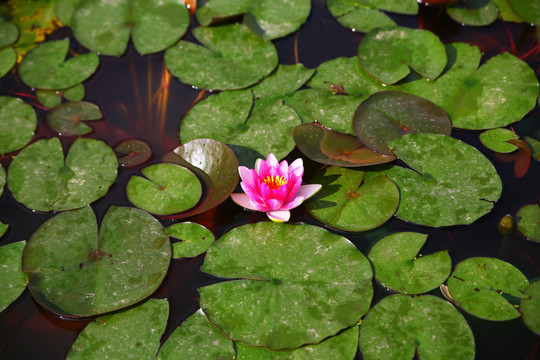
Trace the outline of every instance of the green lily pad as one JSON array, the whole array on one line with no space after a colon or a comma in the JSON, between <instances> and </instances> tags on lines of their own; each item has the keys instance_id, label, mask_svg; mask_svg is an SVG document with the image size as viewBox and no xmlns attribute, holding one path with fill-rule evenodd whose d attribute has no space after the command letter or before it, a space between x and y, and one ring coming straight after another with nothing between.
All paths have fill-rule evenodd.
<instances>
[{"instance_id":1,"label":"green lily pad","mask_svg":"<svg viewBox=\"0 0 540 360\"><path fill-rule=\"evenodd\" d=\"M191 42L181 41L176 45L165 52L165 63L170 72L182 82L204 89L220 90L241 89L258 82L265 76L271 73L278 64L278 57L276 49L271 42L261 39L250 31L246 26L239 24L231 24L213 27L197 27L191 32L202 45L198 45Z\"/></svg>"},{"instance_id":2,"label":"green lily pad","mask_svg":"<svg viewBox=\"0 0 540 360\"><path fill-rule=\"evenodd\" d=\"M322 184L322 189L305 203L305 207L312 216L325 224L338 229L349 231L364 231L376 228L392 217L398 208L400 196L397 186L384 175L375 176L364 182L364 172L352 169L333 166L324 168L311 179L309 183Z\"/></svg>"},{"instance_id":3,"label":"green lily pad","mask_svg":"<svg viewBox=\"0 0 540 360\"><path fill-rule=\"evenodd\" d=\"M494 202L498 200L502 191L502 182L496 170L489 160L475 148L451 137L443 135L422 133L423 134L408 134L393 140L390 144L394 149L394 153L413 170L396 166L383 172L398 185L401 195L401 202L396 214L400 219L422 225L435 227L465 224L470 224L491 210Z\"/></svg>"},{"instance_id":4,"label":"green lily pad","mask_svg":"<svg viewBox=\"0 0 540 360\"><path fill-rule=\"evenodd\" d=\"M448 280L448 290L455 304L472 315L484 319L496 321L508 320L519 317L520 313L509 300L513 298L512 302L517 304L517 299L528 297L523 294L529 283L526 277L516 268L512 265L496 258L474 257L465 260L457 264L454 271Z\"/></svg>"},{"instance_id":5,"label":"green lily pad","mask_svg":"<svg viewBox=\"0 0 540 360\"><path fill-rule=\"evenodd\" d=\"M73 57L65 61L70 46L69 39L48 41L39 45L28 53L25 56L19 65L18 72L23 82L27 85L34 88L54 90L70 88L81 83L93 74L96 70L99 64L99 57L94 53L88 53Z\"/></svg>"},{"instance_id":6,"label":"green lily pad","mask_svg":"<svg viewBox=\"0 0 540 360\"><path fill-rule=\"evenodd\" d=\"M475 26L483 26L491 24L498 18L499 12L498 7L490 0L460 0L459 2L452 4L446 8L447 13L452 19L461 24Z\"/></svg>"},{"instance_id":7,"label":"green lily pad","mask_svg":"<svg viewBox=\"0 0 540 360\"><path fill-rule=\"evenodd\" d=\"M507 0L508 3L513 11L520 17L526 21L540 27L540 2L533 0L529 1L513 0Z\"/></svg>"},{"instance_id":8,"label":"green lily pad","mask_svg":"<svg viewBox=\"0 0 540 360\"><path fill-rule=\"evenodd\" d=\"M200 224L189 222L181 222L183 223L178 223L168 226L165 230L170 237L180 240L180 241L173 243L173 258L194 257L202 253L206 252L215 239L213 233L207 228Z\"/></svg>"},{"instance_id":9,"label":"green lily pad","mask_svg":"<svg viewBox=\"0 0 540 360\"><path fill-rule=\"evenodd\" d=\"M329 359L354 360L358 347L358 337L359 327L356 325L334 336L330 337L317 344L303 346L299 348L291 350L283 350L273 351L263 347L254 347L246 345L240 342L236 343L237 353L236 360L308 360L325 360Z\"/></svg>"},{"instance_id":10,"label":"green lily pad","mask_svg":"<svg viewBox=\"0 0 540 360\"><path fill-rule=\"evenodd\" d=\"M0 222L0 237L2 237L6 232L9 227L9 225L7 224L3 224L5 223Z\"/></svg>"},{"instance_id":11,"label":"green lily pad","mask_svg":"<svg viewBox=\"0 0 540 360\"><path fill-rule=\"evenodd\" d=\"M7 21L0 17L0 49L11 45L16 42L19 36L19 31L17 26L12 23Z\"/></svg>"},{"instance_id":12,"label":"green lily pad","mask_svg":"<svg viewBox=\"0 0 540 360\"><path fill-rule=\"evenodd\" d=\"M28 282L28 276L22 271L21 264L21 258L24 246L25 246L25 241L20 241L1 246L0 247L0 282L3 288L0 297L0 313L11 304L15 300L16 300L25 289Z\"/></svg>"},{"instance_id":13,"label":"green lily pad","mask_svg":"<svg viewBox=\"0 0 540 360\"><path fill-rule=\"evenodd\" d=\"M409 67L422 76L430 80L436 79L443 71L447 62L446 52L442 43L436 35L426 30L399 27L395 28L380 28L367 33L360 44L358 50L358 57L363 68L370 74L384 83L393 84L407 76L410 71Z\"/></svg>"},{"instance_id":14,"label":"green lily pad","mask_svg":"<svg viewBox=\"0 0 540 360\"><path fill-rule=\"evenodd\" d=\"M100 317L88 324L79 335L73 344L67 355L67 360L82 359L100 359L114 358L118 359L126 357L144 359L153 359L160 346L160 339L166 327L169 312L169 308L167 300L150 299L144 303L125 311Z\"/></svg>"},{"instance_id":15,"label":"green lily pad","mask_svg":"<svg viewBox=\"0 0 540 360\"><path fill-rule=\"evenodd\" d=\"M79 208L89 204L105 195L116 179L118 163L112 149L103 142L98 140L78 138L72 145L65 160L61 144L58 138L54 138L47 140L38 140L20 152L12 161L8 171L8 187L16 200L33 210L44 211L54 210L58 211Z\"/></svg>"},{"instance_id":16,"label":"green lily pad","mask_svg":"<svg viewBox=\"0 0 540 360\"><path fill-rule=\"evenodd\" d=\"M413 297L405 295L395 294L384 298L372 308L366 316L360 328L360 349L365 360L372 360L385 358L396 360L410 360L416 356L420 359L475 359L475 345L472 331L463 316L449 303L437 297L428 295Z\"/></svg>"},{"instance_id":17,"label":"green lily pad","mask_svg":"<svg viewBox=\"0 0 540 360\"><path fill-rule=\"evenodd\" d=\"M164 161L178 164L189 169L197 175L201 182L204 188L203 197L197 206L193 209L182 214L182 217L192 216L209 210L217 206L227 199L233 191L238 183L238 161L230 148L221 142L210 139L197 139L189 142L173 150L173 152L164 158Z\"/></svg>"},{"instance_id":18,"label":"green lily pad","mask_svg":"<svg viewBox=\"0 0 540 360\"><path fill-rule=\"evenodd\" d=\"M18 150L23 147L31 141L34 135L35 130L37 126L37 117L32 107L20 99L7 96L0 96L0 155L12 152Z\"/></svg>"},{"instance_id":19,"label":"green lily pad","mask_svg":"<svg viewBox=\"0 0 540 360\"><path fill-rule=\"evenodd\" d=\"M530 240L537 242L540 242L540 206L537 204L530 204L522 207L518 212L516 216L516 221L519 231L526 237Z\"/></svg>"},{"instance_id":20,"label":"green lily pad","mask_svg":"<svg viewBox=\"0 0 540 360\"><path fill-rule=\"evenodd\" d=\"M483 145L492 150L501 153L509 153L515 151L519 147L506 141L520 138L516 133L510 130L503 128L496 128L487 130L480 134L480 139Z\"/></svg>"},{"instance_id":21,"label":"green lily pad","mask_svg":"<svg viewBox=\"0 0 540 360\"><path fill-rule=\"evenodd\" d=\"M388 235L378 241L371 249L368 256L374 266L376 279L385 287L406 294L421 294L439 287L448 277L453 269L448 250L422 256L419 252L427 240L427 235L413 232L401 232Z\"/></svg>"},{"instance_id":22,"label":"green lily pad","mask_svg":"<svg viewBox=\"0 0 540 360\"><path fill-rule=\"evenodd\" d=\"M510 6L507 0L491 0L498 8L499 12L499 16L505 21L510 22L515 22L520 23L525 21L515 13Z\"/></svg>"},{"instance_id":23,"label":"green lily pad","mask_svg":"<svg viewBox=\"0 0 540 360\"><path fill-rule=\"evenodd\" d=\"M527 136L525 136L524 139L525 141L531 149L533 158L538 161L540 161L540 141L537 140Z\"/></svg>"},{"instance_id":24,"label":"green lily pad","mask_svg":"<svg viewBox=\"0 0 540 360\"><path fill-rule=\"evenodd\" d=\"M228 232L212 245L206 255L202 270L217 276L236 279L210 285L199 289L201 307L211 322L215 324L234 340L255 346L263 346L273 349L295 348L306 343L316 343L327 337L355 324L368 309L372 298L371 269L369 262L349 240L318 227L304 224L294 225L283 223L262 222L237 227Z\"/></svg>"},{"instance_id":25,"label":"green lily pad","mask_svg":"<svg viewBox=\"0 0 540 360\"><path fill-rule=\"evenodd\" d=\"M17 59L17 55L15 50L14 49L10 47L5 47L7 48L0 49L0 78L4 76L12 69L15 64Z\"/></svg>"},{"instance_id":26,"label":"green lily pad","mask_svg":"<svg viewBox=\"0 0 540 360\"><path fill-rule=\"evenodd\" d=\"M56 15L60 21L62 23L67 26L71 26L71 20L74 12L77 6L82 0L55 0L55 11Z\"/></svg>"},{"instance_id":27,"label":"green lily pad","mask_svg":"<svg viewBox=\"0 0 540 360\"><path fill-rule=\"evenodd\" d=\"M141 140L135 139L131 139L121 142L115 149L115 151L123 155L118 159L119 165L127 167L133 167L138 166L144 163L151 158L152 152L150 146L145 142Z\"/></svg>"},{"instance_id":28,"label":"green lily pad","mask_svg":"<svg viewBox=\"0 0 540 360\"><path fill-rule=\"evenodd\" d=\"M189 16L185 3L175 0L119 0L112 4L107 0L82 0L77 6L71 19L73 32L77 41L90 50L106 55L120 56L124 53L127 47L130 35L137 51L142 55L159 52L169 47L178 41L186 33L189 23Z\"/></svg>"},{"instance_id":29,"label":"green lily pad","mask_svg":"<svg viewBox=\"0 0 540 360\"><path fill-rule=\"evenodd\" d=\"M61 104L62 100L62 95L58 94L56 90L45 90L37 89L36 92L36 98L40 104L44 106L49 108L53 108Z\"/></svg>"},{"instance_id":30,"label":"green lily pad","mask_svg":"<svg viewBox=\"0 0 540 360\"><path fill-rule=\"evenodd\" d=\"M146 179L139 176L132 176L129 181L126 187L126 193L129 200L134 205L151 213L159 215L168 215L185 211L194 207L199 201L202 195L202 187L201 183L195 174L187 168L174 164L163 163L151 165L141 170Z\"/></svg>"},{"instance_id":31,"label":"green lily pad","mask_svg":"<svg viewBox=\"0 0 540 360\"><path fill-rule=\"evenodd\" d=\"M540 280L537 280L529 284L528 288L526 289L525 294L530 298L522 298L520 304L520 310L523 315L523 320L527 327L536 334L540 336Z\"/></svg>"},{"instance_id":32,"label":"green lily pad","mask_svg":"<svg viewBox=\"0 0 540 360\"><path fill-rule=\"evenodd\" d=\"M453 127L446 112L430 101L414 95L393 91L386 91L373 94L359 105L354 115L353 124L354 131L360 141L368 147L386 155L391 155L392 151L388 147L388 143L400 136L410 133L435 133L449 136Z\"/></svg>"},{"instance_id":33,"label":"green lily pad","mask_svg":"<svg viewBox=\"0 0 540 360\"><path fill-rule=\"evenodd\" d=\"M329 129L317 123L299 125L294 128L293 135L294 140L298 148L304 155L313 160L320 163L344 167L352 167L372 165L386 163L395 160L395 156L391 155L384 155L366 147L354 136L337 132Z\"/></svg>"},{"instance_id":34,"label":"green lily pad","mask_svg":"<svg viewBox=\"0 0 540 360\"><path fill-rule=\"evenodd\" d=\"M236 359L232 341L221 333L217 328L208 321L202 311L198 310L178 326L162 345L157 356L156 360L176 360L181 353L183 360L217 359L224 360L231 360Z\"/></svg>"},{"instance_id":35,"label":"green lily pad","mask_svg":"<svg viewBox=\"0 0 540 360\"><path fill-rule=\"evenodd\" d=\"M61 104L53 108L47 115L47 125L53 130L57 132L61 135L70 136L78 136L87 134L93 131L91 127L82 122L102 119L103 116L99 108L96 104L89 102L82 101L78 102L70 102Z\"/></svg>"},{"instance_id":36,"label":"green lily pad","mask_svg":"<svg viewBox=\"0 0 540 360\"><path fill-rule=\"evenodd\" d=\"M61 92L66 100L75 102L76 101L80 101L84 98L85 94L85 89L83 85L81 83L70 88L62 90L63 91Z\"/></svg>"},{"instance_id":37,"label":"green lily pad","mask_svg":"<svg viewBox=\"0 0 540 360\"><path fill-rule=\"evenodd\" d=\"M420 79L402 84L403 91L411 93L429 100L443 108L451 118L453 126L458 128L475 130L502 127L520 120L535 107L539 89L538 81L534 72L527 63L508 53L498 55L488 60L485 64L478 68L481 56L479 48L462 43L454 43L446 45L449 67L436 81L429 81Z\"/></svg>"},{"instance_id":38,"label":"green lily pad","mask_svg":"<svg viewBox=\"0 0 540 360\"><path fill-rule=\"evenodd\" d=\"M328 9L337 20L343 25L354 30L352 31L368 32L376 28L385 27L397 26L393 20L381 10L391 12L413 15L418 13L418 3L414 0L390 1L379 1L375 0L361 1L333 0L328 0L327 5Z\"/></svg>"},{"instance_id":39,"label":"green lily pad","mask_svg":"<svg viewBox=\"0 0 540 360\"><path fill-rule=\"evenodd\" d=\"M33 233L23 253L23 269L29 276L29 289L36 300L48 310L61 315L72 317L86 317L113 311L132 305L148 297L158 288L165 276L169 266L171 255L171 248L168 238L159 222L149 214L139 209L111 206L103 218L99 235L95 215L88 206L80 209L61 213L48 220Z\"/></svg>"},{"instance_id":40,"label":"green lily pad","mask_svg":"<svg viewBox=\"0 0 540 360\"><path fill-rule=\"evenodd\" d=\"M206 26L224 21L248 12L252 6L253 0L208 0L199 3L195 15L197 20L201 25Z\"/></svg>"}]
</instances>

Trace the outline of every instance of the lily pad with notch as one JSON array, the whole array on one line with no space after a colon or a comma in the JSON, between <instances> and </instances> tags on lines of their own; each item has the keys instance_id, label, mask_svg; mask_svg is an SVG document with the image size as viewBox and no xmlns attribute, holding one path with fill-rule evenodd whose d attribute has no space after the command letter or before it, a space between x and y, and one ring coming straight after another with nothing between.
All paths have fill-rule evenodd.
<instances>
[{"instance_id":1,"label":"lily pad with notch","mask_svg":"<svg viewBox=\"0 0 540 360\"><path fill-rule=\"evenodd\" d=\"M61 104L53 108L47 115L47 125L53 130L61 135L68 136L78 136L85 135L93 131L91 127L81 121L88 121L99 120L103 118L103 116L98 106L94 103L83 101L78 101L76 102L69 102Z\"/></svg>"},{"instance_id":2,"label":"lily pad with notch","mask_svg":"<svg viewBox=\"0 0 540 360\"><path fill-rule=\"evenodd\" d=\"M16 25L1 18L0 19L0 78L4 76L12 69L16 62L17 58L17 53L10 45L16 42L19 36L19 31Z\"/></svg>"},{"instance_id":3,"label":"lily pad with notch","mask_svg":"<svg viewBox=\"0 0 540 360\"><path fill-rule=\"evenodd\" d=\"M115 151L121 155L118 160L120 165L126 167L135 167L140 165L144 163L150 159L152 155L151 147L145 142L141 140L137 139L129 139L122 142L116 146Z\"/></svg>"},{"instance_id":4,"label":"lily pad with notch","mask_svg":"<svg viewBox=\"0 0 540 360\"><path fill-rule=\"evenodd\" d=\"M85 94L85 90L83 84L79 84L72 87L66 89L58 90L50 90L36 89L36 97L39 102L46 107L53 108L61 103L63 98L69 101L80 101L84 98Z\"/></svg>"},{"instance_id":5,"label":"lily pad with notch","mask_svg":"<svg viewBox=\"0 0 540 360\"><path fill-rule=\"evenodd\" d=\"M310 179L310 183L321 184L323 188L305 203L305 207L314 218L331 227L347 231L366 231L380 226L393 216L398 208L400 196L397 186L383 174L376 175L365 181L364 172L357 169L345 168L333 166L324 168Z\"/></svg>"},{"instance_id":6,"label":"lily pad with notch","mask_svg":"<svg viewBox=\"0 0 540 360\"><path fill-rule=\"evenodd\" d=\"M98 140L79 138L73 142L65 159L63 153L61 141L57 138L39 140L24 149L13 159L8 170L8 187L16 200L31 209L41 211L59 211L79 208L87 205L104 196L116 179L118 163L113 150L103 142Z\"/></svg>"},{"instance_id":7,"label":"lily pad with notch","mask_svg":"<svg viewBox=\"0 0 540 360\"><path fill-rule=\"evenodd\" d=\"M417 356L421 359L475 359L475 343L472 331L463 316L448 302L435 296L425 295L412 297L407 295L395 294L384 298L373 307L366 316L360 328L360 350L365 360L377 360L383 358L398 360L408 360Z\"/></svg>"},{"instance_id":8,"label":"lily pad with notch","mask_svg":"<svg viewBox=\"0 0 540 360\"><path fill-rule=\"evenodd\" d=\"M461 24L473 26L485 26L491 24L498 18L499 12L497 5L490 0L462 0L447 7L446 11L449 17Z\"/></svg>"},{"instance_id":9,"label":"lily pad with notch","mask_svg":"<svg viewBox=\"0 0 540 360\"><path fill-rule=\"evenodd\" d=\"M200 288L200 304L208 319L234 340L254 346L264 346L274 350L295 348L307 343L317 343L325 338L354 325L369 308L373 291L371 283L372 272L369 262L349 240L318 227L305 224L293 225L284 223L261 222L236 227L225 234L211 246L206 255L202 270L213 275L233 279ZM290 266L292 260L295 264L294 268Z\"/></svg>"},{"instance_id":10,"label":"lily pad with notch","mask_svg":"<svg viewBox=\"0 0 540 360\"><path fill-rule=\"evenodd\" d=\"M529 298L522 298L520 302L520 310L522 314L524 322L528 328L536 334L540 336L540 279L530 283L525 291L525 295Z\"/></svg>"},{"instance_id":11,"label":"lily pad with notch","mask_svg":"<svg viewBox=\"0 0 540 360\"><path fill-rule=\"evenodd\" d=\"M516 223L519 230L525 237L532 241L536 242L540 242L540 206L537 204L528 204L519 209L516 215Z\"/></svg>"},{"instance_id":12,"label":"lily pad with notch","mask_svg":"<svg viewBox=\"0 0 540 360\"><path fill-rule=\"evenodd\" d=\"M385 155L368 148L363 144L354 136L334 131L318 123L297 125L293 131L293 137L296 145L303 154L312 160L322 164L339 166L344 167L351 167L366 166L391 162L397 158L393 154Z\"/></svg>"},{"instance_id":13,"label":"lily pad with notch","mask_svg":"<svg viewBox=\"0 0 540 360\"><path fill-rule=\"evenodd\" d=\"M448 290L455 304L467 312L479 318L495 321L501 321L513 319L519 317L520 313L514 305L518 303L519 299L527 298L524 292L529 285L527 278L516 268L511 264L495 258L481 257L472 257L457 264L452 274L447 281Z\"/></svg>"},{"instance_id":14,"label":"lily pad with notch","mask_svg":"<svg viewBox=\"0 0 540 360\"><path fill-rule=\"evenodd\" d=\"M488 148L494 151L501 153L509 153L514 151L518 149L518 147L507 140L514 140L519 139L519 136L514 132L508 129L502 128L496 128L487 130L480 134L480 142Z\"/></svg>"},{"instance_id":15,"label":"lily pad with notch","mask_svg":"<svg viewBox=\"0 0 540 360\"><path fill-rule=\"evenodd\" d=\"M183 223L178 223L168 226L165 230L168 235L173 238L180 240L173 243L173 258L194 257L207 251L216 238L209 229L202 225L191 222L181 222Z\"/></svg>"},{"instance_id":16,"label":"lily pad with notch","mask_svg":"<svg viewBox=\"0 0 540 360\"><path fill-rule=\"evenodd\" d=\"M393 153L387 144L398 137L410 133L432 133L450 135L452 128L452 123L445 111L430 101L417 96L395 91L384 91L373 94L359 105L354 114L353 123L354 132L361 142L366 146L380 153L391 156Z\"/></svg>"},{"instance_id":17,"label":"lily pad with notch","mask_svg":"<svg viewBox=\"0 0 540 360\"><path fill-rule=\"evenodd\" d=\"M385 287L404 294L421 294L439 287L448 277L452 270L451 258L446 250L422 256L419 252L427 240L427 235L414 232L398 232L386 236L378 241L370 250L368 256L374 266L376 279Z\"/></svg>"},{"instance_id":18,"label":"lily pad with notch","mask_svg":"<svg viewBox=\"0 0 540 360\"><path fill-rule=\"evenodd\" d=\"M0 246L0 282L3 288L0 297L0 312L1 312L20 296L26 288L28 281L28 276L22 271L21 264L21 258L26 241L18 241L16 242ZM1 228L3 224L0 223L0 228ZM0 229L0 238L2 232Z\"/></svg>"},{"instance_id":19,"label":"lily pad with notch","mask_svg":"<svg viewBox=\"0 0 540 360\"><path fill-rule=\"evenodd\" d=\"M171 257L171 247L167 236L158 220L142 210L133 208L110 206L101 223L99 234L96 218L91 208L87 207L61 213L43 223L32 235L23 253L23 269L29 276L29 288L36 301L51 312L69 317L88 317L121 309L139 302L151 295L159 287L167 272Z\"/></svg>"},{"instance_id":20,"label":"lily pad with notch","mask_svg":"<svg viewBox=\"0 0 540 360\"><path fill-rule=\"evenodd\" d=\"M0 155L12 152L18 150L28 144L34 136L37 125L37 117L32 107L20 99L7 96L0 96Z\"/></svg>"}]
</instances>

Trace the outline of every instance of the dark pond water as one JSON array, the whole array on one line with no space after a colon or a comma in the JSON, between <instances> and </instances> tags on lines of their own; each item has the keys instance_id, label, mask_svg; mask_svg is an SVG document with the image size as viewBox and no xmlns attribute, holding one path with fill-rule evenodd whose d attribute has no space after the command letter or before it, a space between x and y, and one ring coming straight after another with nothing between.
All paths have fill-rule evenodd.
<instances>
[{"instance_id":1,"label":"dark pond water","mask_svg":"<svg viewBox=\"0 0 540 360\"><path fill-rule=\"evenodd\" d=\"M95 122L92 137L104 140L113 147L121 141L130 138L139 138L149 143L153 151L151 162L159 162L160 158L178 145L178 129L182 117L202 92L171 78L166 92L162 76L164 68L162 54L140 57L132 47L120 58L102 57L99 71L85 83L86 100L98 103L107 121ZM422 231L431 237L422 253L448 249L454 264L467 257L478 256L496 257L511 263L532 280L540 277L540 245L527 241L517 231L503 236L498 231L498 223L505 214L515 214L522 205L540 202L540 163L533 161L526 175L520 178L514 176L514 163L501 160L479 143L478 133L454 130L453 136L475 146L493 162L503 180L503 194L493 211L471 225L437 229L415 226L394 218L378 229L363 233L339 233L350 239L364 254L375 241L388 233L398 231ZM30 292L26 291L0 315L0 359L63 359L77 335L89 321L64 320L48 313L35 303ZM488 27L463 27L449 19L439 9L422 6L419 16L395 17L399 25L426 28L438 34L444 42L463 41L480 47L485 54L484 60L505 50L524 57L535 71L539 70L539 57L531 50L537 43L534 28L525 24L505 24L499 21ZM315 0L309 21L297 33L275 41L281 63L292 64L298 61L313 69L323 62L341 56L354 56L363 35L344 28L328 13L323 1ZM482 320L464 313L475 335L478 359L531 359L540 356L540 338L527 329L521 319L503 322ZM217 281L199 270L203 256L191 259L173 260L164 284L153 296L157 298L169 297L171 311L166 336L180 323L198 308L197 287ZM10 224L10 229L0 242L1 245L29 238L33 231L53 214L34 213L18 204L7 190L0 199L0 221ZM235 225L265 220L265 215L246 212L228 200L217 208L189 220L205 224L219 236ZM140 170L121 168L116 182L106 196L92 205L99 218L111 204L129 206L124 190L130 175ZM518 134L540 138L540 112L537 108L514 127ZM0 80L0 95L32 94L31 90L23 85L14 73ZM36 109L40 120L37 138L48 138L56 135L44 125L45 110ZM317 223L298 210L293 212L293 221ZM388 293L376 285L375 303ZM306 161L307 176L319 166ZM53 34L53 38L62 38L70 32L62 29ZM11 159L3 158L0 162L7 168ZM293 159L301 155L296 149L289 157ZM74 139L66 138L64 142L68 144ZM163 219L164 226L172 222ZM24 97L28 103L33 99ZM440 295L438 290L431 293Z\"/></svg>"}]
</instances>

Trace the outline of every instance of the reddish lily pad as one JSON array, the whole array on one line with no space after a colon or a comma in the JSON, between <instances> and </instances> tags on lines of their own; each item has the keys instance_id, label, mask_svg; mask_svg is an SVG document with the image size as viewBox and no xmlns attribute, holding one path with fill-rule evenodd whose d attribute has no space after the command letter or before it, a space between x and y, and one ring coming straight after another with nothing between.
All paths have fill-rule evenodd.
<instances>
[{"instance_id":1,"label":"reddish lily pad","mask_svg":"<svg viewBox=\"0 0 540 360\"><path fill-rule=\"evenodd\" d=\"M490 149L497 152L502 153L509 153L515 151L519 147L507 141L518 139L519 137L516 133L510 130L502 128L496 128L494 129L487 130L480 134L480 139L483 144Z\"/></svg>"},{"instance_id":2,"label":"reddish lily pad","mask_svg":"<svg viewBox=\"0 0 540 360\"><path fill-rule=\"evenodd\" d=\"M35 130L37 126L37 117L32 107L20 99L6 96L0 96L0 155L15 151L23 147L31 141L34 135Z\"/></svg>"},{"instance_id":3,"label":"reddish lily pad","mask_svg":"<svg viewBox=\"0 0 540 360\"><path fill-rule=\"evenodd\" d=\"M318 123L307 124L299 125L294 128L293 137L297 146L301 152L309 158L317 162L329 165L334 165L344 167L350 167L365 166L386 163L395 160L395 155L384 155L364 146L357 138L351 135L337 132L327 128Z\"/></svg>"},{"instance_id":4,"label":"reddish lily pad","mask_svg":"<svg viewBox=\"0 0 540 360\"><path fill-rule=\"evenodd\" d=\"M170 237L180 240L173 243L173 258L194 257L202 253L206 252L215 239L213 233L207 228L200 224L189 222L181 222L183 223L178 223L168 226L165 230Z\"/></svg>"},{"instance_id":5,"label":"reddish lily pad","mask_svg":"<svg viewBox=\"0 0 540 360\"><path fill-rule=\"evenodd\" d=\"M393 154L387 143L404 134L425 132L450 135L452 127L450 120L445 111L430 101L414 95L393 91L385 91L373 94L359 105L354 115L353 124L354 130L360 141L368 147L386 155Z\"/></svg>"},{"instance_id":6,"label":"reddish lily pad","mask_svg":"<svg viewBox=\"0 0 540 360\"><path fill-rule=\"evenodd\" d=\"M512 265L496 258L474 257L465 260L457 264L454 271L448 280L448 290L455 304L469 313L483 319L498 321L514 319L521 315L513 304L509 302L509 298L513 298L513 302L517 303L518 299L528 297L523 294L529 283L526 277L516 268Z\"/></svg>"},{"instance_id":7,"label":"reddish lily pad","mask_svg":"<svg viewBox=\"0 0 540 360\"><path fill-rule=\"evenodd\" d=\"M115 149L116 153L124 154L118 159L119 165L126 167L135 167L140 165L144 163L150 159L152 152L150 146L145 142L141 140L135 139L131 139L121 142Z\"/></svg>"},{"instance_id":8,"label":"reddish lily pad","mask_svg":"<svg viewBox=\"0 0 540 360\"><path fill-rule=\"evenodd\" d=\"M0 247L0 283L2 283L2 291L0 295L0 313L15 300L19 297L21 293L25 290L28 282L28 276L22 271L21 264L21 260L23 249L26 243L25 241L20 241L1 246Z\"/></svg>"},{"instance_id":9,"label":"reddish lily pad","mask_svg":"<svg viewBox=\"0 0 540 360\"><path fill-rule=\"evenodd\" d=\"M23 254L23 269L29 276L29 288L36 301L50 311L62 315L72 317L86 317L113 311L132 305L146 298L158 288L165 276L169 266L171 255L171 248L168 238L159 222L149 214L139 209L111 206L103 218L99 235L95 215L89 206L80 209L61 213L48 220L35 231L30 238Z\"/></svg>"},{"instance_id":10,"label":"reddish lily pad","mask_svg":"<svg viewBox=\"0 0 540 360\"><path fill-rule=\"evenodd\" d=\"M92 132L92 128L81 121L90 121L102 119L103 116L98 106L90 102L80 101L78 102L69 102L61 104L53 108L47 115L47 123L50 128L61 135L70 136L78 136L87 134Z\"/></svg>"},{"instance_id":11,"label":"reddish lily pad","mask_svg":"<svg viewBox=\"0 0 540 360\"><path fill-rule=\"evenodd\" d=\"M523 315L523 320L527 327L536 334L540 336L540 279L530 283L524 294L529 297L521 299L520 304L520 310Z\"/></svg>"},{"instance_id":12,"label":"reddish lily pad","mask_svg":"<svg viewBox=\"0 0 540 360\"><path fill-rule=\"evenodd\" d=\"M522 207L518 212L516 216L516 223L520 232L531 241L540 242L540 206L537 204L530 204Z\"/></svg>"}]
</instances>

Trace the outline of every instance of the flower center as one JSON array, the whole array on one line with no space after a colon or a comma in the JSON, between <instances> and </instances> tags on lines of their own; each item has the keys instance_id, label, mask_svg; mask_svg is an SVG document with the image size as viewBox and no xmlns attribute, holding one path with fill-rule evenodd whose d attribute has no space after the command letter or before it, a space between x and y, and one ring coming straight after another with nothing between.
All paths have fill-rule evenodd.
<instances>
[{"instance_id":1,"label":"flower center","mask_svg":"<svg viewBox=\"0 0 540 360\"><path fill-rule=\"evenodd\" d=\"M275 176L269 175L263 181L270 189L274 190L278 189L283 185L287 183L287 181L284 177L279 175L274 177Z\"/></svg>"}]
</instances>

